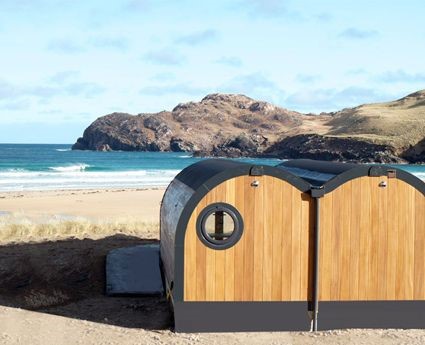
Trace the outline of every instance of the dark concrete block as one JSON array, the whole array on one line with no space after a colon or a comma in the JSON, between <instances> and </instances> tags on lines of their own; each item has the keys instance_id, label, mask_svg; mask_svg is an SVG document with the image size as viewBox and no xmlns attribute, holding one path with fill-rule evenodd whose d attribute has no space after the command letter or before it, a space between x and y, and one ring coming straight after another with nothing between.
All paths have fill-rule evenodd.
<instances>
[{"instance_id":1,"label":"dark concrete block","mask_svg":"<svg viewBox=\"0 0 425 345\"><path fill-rule=\"evenodd\" d=\"M109 295L160 295L164 291L160 267L160 252L158 244L149 244L132 247L113 250L107 255L106 262L106 293Z\"/></svg>"}]
</instances>

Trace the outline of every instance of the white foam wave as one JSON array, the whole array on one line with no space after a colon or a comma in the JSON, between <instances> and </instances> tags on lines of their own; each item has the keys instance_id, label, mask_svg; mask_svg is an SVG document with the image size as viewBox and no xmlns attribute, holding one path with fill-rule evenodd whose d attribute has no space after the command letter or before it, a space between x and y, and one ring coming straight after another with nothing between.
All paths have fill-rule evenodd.
<instances>
[{"instance_id":1,"label":"white foam wave","mask_svg":"<svg viewBox=\"0 0 425 345\"><path fill-rule=\"evenodd\" d=\"M191 155L182 155L184 156L179 156L179 158L193 158L193 156Z\"/></svg>"},{"instance_id":2,"label":"white foam wave","mask_svg":"<svg viewBox=\"0 0 425 345\"><path fill-rule=\"evenodd\" d=\"M55 149L55 151L62 152L67 152L72 150L70 149Z\"/></svg>"},{"instance_id":3,"label":"white foam wave","mask_svg":"<svg viewBox=\"0 0 425 345\"><path fill-rule=\"evenodd\" d=\"M7 169L6 171L11 173L24 172L28 171L28 170L20 168L10 168L12 169Z\"/></svg>"},{"instance_id":4,"label":"white foam wave","mask_svg":"<svg viewBox=\"0 0 425 345\"><path fill-rule=\"evenodd\" d=\"M50 167L48 168L51 170L59 172L80 172L90 167L90 165L81 163L81 164L72 165L68 166Z\"/></svg>"},{"instance_id":5,"label":"white foam wave","mask_svg":"<svg viewBox=\"0 0 425 345\"><path fill-rule=\"evenodd\" d=\"M167 186L180 170L139 170L137 171L94 172L90 171L71 171L33 172L0 172L0 191L48 190L61 189L89 189L128 188L159 187Z\"/></svg>"},{"instance_id":6,"label":"white foam wave","mask_svg":"<svg viewBox=\"0 0 425 345\"><path fill-rule=\"evenodd\" d=\"M414 175L421 179L425 181L425 173L418 172L418 173L413 172Z\"/></svg>"}]
</instances>

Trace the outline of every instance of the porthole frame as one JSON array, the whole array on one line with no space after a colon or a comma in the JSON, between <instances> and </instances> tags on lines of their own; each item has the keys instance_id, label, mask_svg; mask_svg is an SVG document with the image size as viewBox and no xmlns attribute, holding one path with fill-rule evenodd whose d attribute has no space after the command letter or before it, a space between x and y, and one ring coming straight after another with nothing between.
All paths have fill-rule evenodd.
<instances>
[{"instance_id":1,"label":"porthole frame","mask_svg":"<svg viewBox=\"0 0 425 345\"><path fill-rule=\"evenodd\" d=\"M242 235L244 230L244 226L243 219L239 211L233 206L229 204L221 202L217 202L207 206L202 210L198 216L196 224L196 230L198 237L204 245L212 249L219 250L224 250L233 247L240 239ZM234 225L234 229L232 234L225 240L217 240L213 239L208 235L205 227L206 221L209 216L216 211L222 211L227 213L232 218Z\"/></svg>"}]
</instances>

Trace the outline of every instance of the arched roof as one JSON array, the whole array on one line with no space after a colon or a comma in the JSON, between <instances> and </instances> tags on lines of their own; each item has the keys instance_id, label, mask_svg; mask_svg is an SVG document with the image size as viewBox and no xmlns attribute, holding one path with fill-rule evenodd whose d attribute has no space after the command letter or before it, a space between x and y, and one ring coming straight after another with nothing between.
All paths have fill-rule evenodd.
<instances>
[{"instance_id":1,"label":"arched roof","mask_svg":"<svg viewBox=\"0 0 425 345\"><path fill-rule=\"evenodd\" d=\"M175 238L175 261L174 272L175 280L173 297L177 301L182 301L184 292L183 289L184 264L184 244L187 225L194 209L204 196L212 189L216 186L225 181L235 177L247 175L255 177L265 175L272 176L280 179L286 181L302 192L309 192L311 185L307 181L287 171L271 166L250 164L226 159L207 159L198 162L186 168L174 178L191 188L194 192L186 204L180 215L176 229Z\"/></svg>"},{"instance_id":2,"label":"arched roof","mask_svg":"<svg viewBox=\"0 0 425 345\"><path fill-rule=\"evenodd\" d=\"M357 164L333 162L311 160L307 159L297 159L281 163L277 167L283 170L290 172L295 175L306 180L312 184L312 186L322 188L325 193L329 193L343 184L353 179L364 176L390 176L402 180L415 188L425 195L425 183L414 175L404 170L392 166L380 164Z\"/></svg>"}]
</instances>

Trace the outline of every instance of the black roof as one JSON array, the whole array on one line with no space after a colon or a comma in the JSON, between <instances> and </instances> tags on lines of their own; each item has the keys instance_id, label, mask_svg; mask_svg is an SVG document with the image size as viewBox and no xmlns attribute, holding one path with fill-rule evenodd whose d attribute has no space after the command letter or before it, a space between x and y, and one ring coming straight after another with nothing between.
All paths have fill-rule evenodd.
<instances>
[{"instance_id":1,"label":"black roof","mask_svg":"<svg viewBox=\"0 0 425 345\"><path fill-rule=\"evenodd\" d=\"M205 159L207 160L202 160L187 167L180 172L175 178L190 187L191 189L196 190L200 187L207 181L216 175L222 172L230 169L240 171L241 175L245 175L249 172L251 165L245 163L224 159Z\"/></svg>"},{"instance_id":2,"label":"black roof","mask_svg":"<svg viewBox=\"0 0 425 345\"><path fill-rule=\"evenodd\" d=\"M291 173L272 166L260 165L251 164L228 159L205 159L189 166L181 171L175 178L195 191L202 187L210 189L229 178L246 175L271 175L286 180L302 191L306 191L310 189L310 184L301 178Z\"/></svg>"},{"instance_id":3,"label":"black roof","mask_svg":"<svg viewBox=\"0 0 425 345\"><path fill-rule=\"evenodd\" d=\"M344 183L355 178L363 176L386 176L390 173L395 174L395 177L408 183L420 191L425 195L425 183L415 176L403 170L391 166L380 164L359 164L321 161L306 159L296 159L281 163L276 167L293 174L309 182L312 186L325 189L325 193L330 192Z\"/></svg>"}]
</instances>

